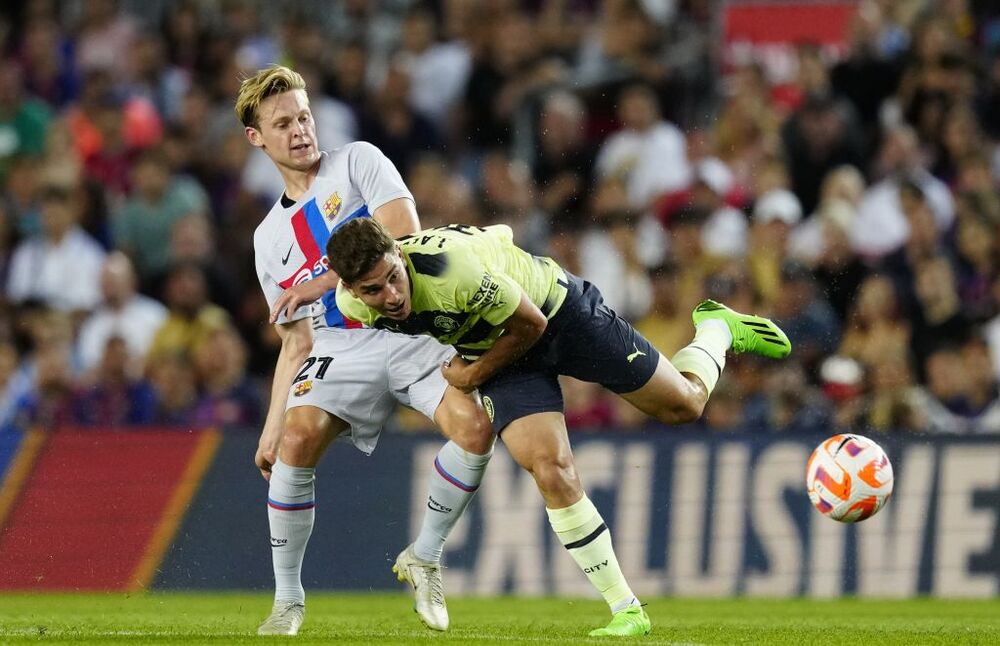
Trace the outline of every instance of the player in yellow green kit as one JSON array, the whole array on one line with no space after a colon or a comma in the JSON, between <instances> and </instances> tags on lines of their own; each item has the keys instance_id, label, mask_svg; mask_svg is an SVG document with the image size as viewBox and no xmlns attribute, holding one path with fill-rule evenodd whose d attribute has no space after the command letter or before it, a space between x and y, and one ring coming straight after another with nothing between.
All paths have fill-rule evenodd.
<instances>
[{"instance_id":1,"label":"player in yellow green kit","mask_svg":"<svg viewBox=\"0 0 1000 646\"><path fill-rule=\"evenodd\" d=\"M484 228L457 224L418 232L396 241L373 219L359 219L344 224L328 240L327 255L340 279L336 302L344 314L371 326L408 334L427 334L455 347L458 355L441 368L450 384L468 393L478 388L494 427L517 462L532 474L545 501L550 522L559 539L612 609L612 620L606 627L591 631L591 636L636 636L650 632L650 621L619 569L606 524L585 493L576 472L563 415L563 402L558 380L560 374L602 384L648 414L670 424L697 420L724 367L726 351L748 351L774 358L785 358L792 348L785 334L769 319L740 314L710 300L700 304L692 315L697 329L693 342L668 361L643 337L605 305L597 287L564 271L554 260L530 255L513 244L511 228L501 225Z\"/></svg>"}]
</instances>

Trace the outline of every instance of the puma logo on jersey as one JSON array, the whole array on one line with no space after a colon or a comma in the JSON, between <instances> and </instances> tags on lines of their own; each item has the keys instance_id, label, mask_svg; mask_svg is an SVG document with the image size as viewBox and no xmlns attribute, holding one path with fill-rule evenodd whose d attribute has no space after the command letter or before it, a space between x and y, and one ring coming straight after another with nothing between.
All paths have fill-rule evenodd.
<instances>
[{"instance_id":1,"label":"puma logo on jersey","mask_svg":"<svg viewBox=\"0 0 1000 646\"><path fill-rule=\"evenodd\" d=\"M628 354L626 358L629 363L632 363L637 357L642 356L646 356L646 354L638 349L637 344L634 343L635 352Z\"/></svg>"}]
</instances>

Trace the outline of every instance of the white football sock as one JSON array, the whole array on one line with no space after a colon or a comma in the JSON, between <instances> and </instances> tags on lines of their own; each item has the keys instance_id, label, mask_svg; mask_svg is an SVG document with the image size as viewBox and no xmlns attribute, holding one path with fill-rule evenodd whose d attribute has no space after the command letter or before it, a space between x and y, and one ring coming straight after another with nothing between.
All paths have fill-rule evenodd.
<instances>
[{"instance_id":1,"label":"white football sock","mask_svg":"<svg viewBox=\"0 0 1000 646\"><path fill-rule=\"evenodd\" d=\"M679 372L694 374L702 381L710 395L717 383L725 366L725 354L732 344L732 336L725 322L710 318L697 326L693 341L675 354L671 362Z\"/></svg>"},{"instance_id":2,"label":"white football sock","mask_svg":"<svg viewBox=\"0 0 1000 646\"><path fill-rule=\"evenodd\" d=\"M306 547L313 528L315 516L315 468L289 466L278 459L272 468L268 497L268 512L273 566L275 578L275 600L304 602L305 595L301 580L301 568Z\"/></svg>"},{"instance_id":3,"label":"white football sock","mask_svg":"<svg viewBox=\"0 0 1000 646\"><path fill-rule=\"evenodd\" d=\"M550 523L560 541L594 586L605 599L613 613L639 603L623 575L613 549L610 533L600 514L585 494L582 499L569 507L561 509L546 509Z\"/></svg>"},{"instance_id":4,"label":"white football sock","mask_svg":"<svg viewBox=\"0 0 1000 646\"><path fill-rule=\"evenodd\" d=\"M427 503L421 528L414 545L414 553L420 559L436 563L440 561L446 539L470 503L479 487L492 454L492 448L487 455L478 455L465 451L452 441L448 441L437 454L430 477Z\"/></svg>"}]
</instances>

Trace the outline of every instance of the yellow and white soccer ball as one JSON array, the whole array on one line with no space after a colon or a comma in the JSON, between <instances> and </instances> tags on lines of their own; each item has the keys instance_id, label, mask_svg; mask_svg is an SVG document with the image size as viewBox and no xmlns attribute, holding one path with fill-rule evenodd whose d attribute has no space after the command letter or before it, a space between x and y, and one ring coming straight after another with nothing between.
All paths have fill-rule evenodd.
<instances>
[{"instance_id":1,"label":"yellow and white soccer ball","mask_svg":"<svg viewBox=\"0 0 1000 646\"><path fill-rule=\"evenodd\" d=\"M835 520L847 523L854 523L870 517L881 509L892 493L894 480L892 466L886 454L877 443L866 437L854 434L838 434L822 442L810 456L806 469L806 483L810 501L821 513Z\"/></svg>"}]
</instances>

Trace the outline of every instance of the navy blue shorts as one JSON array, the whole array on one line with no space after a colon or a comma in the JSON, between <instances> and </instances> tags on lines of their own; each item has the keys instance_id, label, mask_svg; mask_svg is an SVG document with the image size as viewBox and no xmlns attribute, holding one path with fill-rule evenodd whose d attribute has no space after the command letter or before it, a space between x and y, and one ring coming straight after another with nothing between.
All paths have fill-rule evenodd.
<instances>
[{"instance_id":1,"label":"navy blue shorts","mask_svg":"<svg viewBox=\"0 0 1000 646\"><path fill-rule=\"evenodd\" d=\"M592 284L567 272L569 286L565 300L556 315L550 320L542 337L524 356L502 370L479 388L485 408L493 424L494 431L500 433L511 421L540 412L563 412L563 397L558 381L558 375L567 375L583 381L597 383L616 393L631 393L646 384L655 372L659 359L659 351L626 321L605 305L600 291Z\"/></svg>"}]
</instances>

